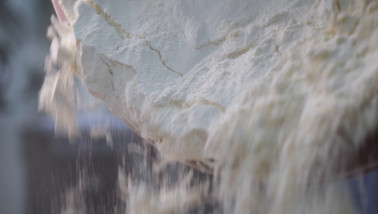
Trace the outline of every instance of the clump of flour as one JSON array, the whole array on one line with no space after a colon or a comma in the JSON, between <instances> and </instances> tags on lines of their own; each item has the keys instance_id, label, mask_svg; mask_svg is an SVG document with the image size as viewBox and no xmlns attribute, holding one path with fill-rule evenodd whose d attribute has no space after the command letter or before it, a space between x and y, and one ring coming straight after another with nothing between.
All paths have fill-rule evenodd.
<instances>
[{"instance_id":1,"label":"clump of flour","mask_svg":"<svg viewBox=\"0 0 378 214\"><path fill-rule=\"evenodd\" d=\"M48 30L47 36L52 40L50 54L47 59L45 67L46 69L46 74L44 83L40 92L39 108L50 114L55 121L55 125L56 131L67 133L72 138L78 135L75 117L76 106L78 105L77 94L75 87L75 73L77 69L75 56L76 52L76 41L71 27L58 21L54 16L51 19L52 24Z\"/></svg>"},{"instance_id":2,"label":"clump of flour","mask_svg":"<svg viewBox=\"0 0 378 214\"><path fill-rule=\"evenodd\" d=\"M48 73L41 95L41 107L52 113L60 124L60 111L68 115L63 122L68 124L68 130L73 133L72 113L75 109L74 88L74 77L75 73L91 94L103 100L111 111L121 118L146 140L152 142L167 160L188 162L204 171L213 171L216 178L216 194L226 213L352 213L356 210L350 197L345 179L334 179L344 172L350 154L354 154L366 136L378 128L378 47L378 1L321 0L317 2L296 0L280 1L225 0L215 3L211 0L191 1L113 1L81 0L63 4L69 20L68 25L52 21L59 34L54 36L50 61L61 65L58 70L51 66L47 67ZM176 202L163 200L162 192L153 192L141 213L146 213ZM146 196L146 190L129 188L138 195ZM189 195L195 194L190 191L183 191ZM60 107L63 100L66 107Z\"/></svg>"}]
</instances>

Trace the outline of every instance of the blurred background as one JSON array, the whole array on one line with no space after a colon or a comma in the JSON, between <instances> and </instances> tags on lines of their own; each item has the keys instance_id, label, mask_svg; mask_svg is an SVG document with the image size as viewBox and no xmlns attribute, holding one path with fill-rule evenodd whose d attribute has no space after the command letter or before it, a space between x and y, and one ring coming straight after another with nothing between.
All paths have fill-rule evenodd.
<instances>
[{"instance_id":1,"label":"blurred background","mask_svg":"<svg viewBox=\"0 0 378 214\"><path fill-rule=\"evenodd\" d=\"M23 149L25 145L24 133L39 126L44 117L37 112L38 98L38 92L43 80L43 75L44 59L49 49L49 43L46 38L45 34L46 28L49 24L49 16L53 12L48 0L38 0L32 1L14 0L10 1L6 0L0 0L0 119L0 133L1 137L0 150L0 213L24 213L27 208L29 179L28 167L26 165L26 159L23 153Z\"/></svg>"},{"instance_id":2,"label":"blurred background","mask_svg":"<svg viewBox=\"0 0 378 214\"><path fill-rule=\"evenodd\" d=\"M13 214L36 213L40 214L63 213L125 213L125 203L120 199L117 180L120 166L128 172L133 172L133 178L141 180L147 180L157 186L159 181L150 174L144 168L151 168L152 162L157 155L153 148L142 144L142 140L121 121L110 113L102 103L96 111L80 116L79 124L84 137L71 143L64 137L56 137L54 133L54 122L43 113L38 112L38 94L43 82L45 58L49 51L50 42L45 35L53 10L51 0L0 0L0 214ZM355 190L355 197L362 213L378 213L377 185L378 172L373 172L367 175L351 180L351 188ZM112 137L112 144L104 137L100 137L94 140L90 138L90 128L93 124L109 129ZM142 158L128 150L131 143L141 145L148 159ZM177 180L177 171L189 169L181 165L170 165L165 172ZM205 205L201 208L203 213L220 213L212 206ZM197 179L204 180L211 177L195 171ZM365 187L359 186L362 179ZM360 188L368 190L361 193Z\"/></svg>"}]
</instances>

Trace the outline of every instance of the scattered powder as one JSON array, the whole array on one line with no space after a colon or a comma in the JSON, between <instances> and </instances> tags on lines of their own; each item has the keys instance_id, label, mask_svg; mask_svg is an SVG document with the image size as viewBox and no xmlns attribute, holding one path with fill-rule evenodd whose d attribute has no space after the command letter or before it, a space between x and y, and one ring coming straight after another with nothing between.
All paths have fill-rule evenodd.
<instances>
[{"instance_id":1,"label":"scattered powder","mask_svg":"<svg viewBox=\"0 0 378 214\"><path fill-rule=\"evenodd\" d=\"M334 179L342 174L349 155L356 151L367 135L378 128L378 4L377 0L321 0L317 1L303 0L270 1L256 0L180 0L129 1L119 0L81 0L61 2L70 24L62 24L53 18L49 33L52 43L45 82L41 91L40 106L56 118L58 127L65 128L71 135L75 134L74 112L76 105L74 76L79 78L92 95L104 101L110 110L144 138L153 143L167 160L197 163L196 167L214 173L216 187L213 193L221 203L225 213L356 213L355 204L351 199L345 179ZM203 188L189 188L184 184L173 189L151 192L139 185L123 188L128 196L128 213L175 213L178 208L197 203L195 199L204 194Z\"/></svg>"}]
</instances>

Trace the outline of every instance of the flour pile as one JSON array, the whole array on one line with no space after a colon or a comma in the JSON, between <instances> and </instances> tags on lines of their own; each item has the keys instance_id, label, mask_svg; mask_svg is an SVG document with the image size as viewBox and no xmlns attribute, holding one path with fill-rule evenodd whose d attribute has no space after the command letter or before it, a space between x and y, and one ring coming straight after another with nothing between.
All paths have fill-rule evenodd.
<instances>
[{"instance_id":1,"label":"flour pile","mask_svg":"<svg viewBox=\"0 0 378 214\"><path fill-rule=\"evenodd\" d=\"M53 18L49 34L53 41L45 82L41 91L40 106L52 114L59 125L75 136L74 113L78 100L75 96L75 76L79 78L92 95L103 100L111 111L157 148L167 160L185 162L203 171L213 172L217 184L214 193L222 205L225 213L355 213L356 209L343 176L349 158L360 147L367 135L378 129L378 0L321 0L317 1L301 0L268 1L262 0L156 0L152 1L98 0L61 0L60 4L68 21L61 23ZM184 193L168 202L161 192L150 193L130 188L128 208L133 213L149 213L145 210L169 210L160 213L176 213L174 199L185 201ZM172 191L178 194L183 188L178 187ZM185 192L195 196L194 189ZM143 203L143 209L137 209Z\"/></svg>"}]
</instances>

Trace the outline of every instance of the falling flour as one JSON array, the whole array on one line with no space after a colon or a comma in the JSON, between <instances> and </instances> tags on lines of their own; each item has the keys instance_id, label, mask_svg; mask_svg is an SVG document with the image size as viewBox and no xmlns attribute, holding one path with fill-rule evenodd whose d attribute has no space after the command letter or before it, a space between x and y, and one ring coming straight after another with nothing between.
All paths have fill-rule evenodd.
<instances>
[{"instance_id":1,"label":"falling flour","mask_svg":"<svg viewBox=\"0 0 378 214\"><path fill-rule=\"evenodd\" d=\"M153 144L167 160L190 163L201 170L214 173L217 186L214 194L222 204L225 213L356 213L355 205L349 194L345 179L338 179L343 173L350 155L360 147L367 135L378 128L378 1L374 0L288 0L276 1L254 0L133 0L58 0L67 19L62 23L53 18L48 34L52 41L45 82L40 94L40 107L56 118L57 128L67 131L71 136L77 135L74 114L79 102L75 90L76 76L92 95L103 100L113 114L121 118L147 141ZM141 187L128 188L136 194L129 194L128 208L130 213L176 213L174 204L192 203L204 190L179 187L173 190L150 193Z\"/></svg>"}]
</instances>

